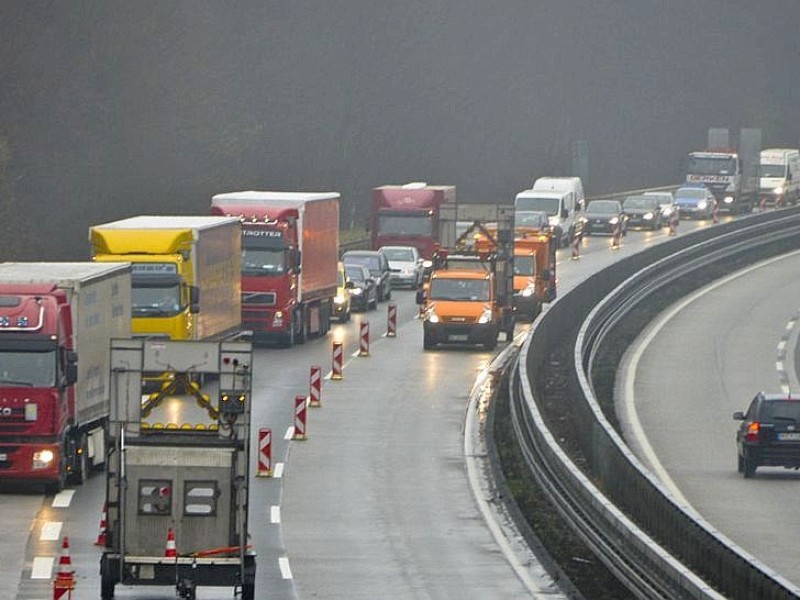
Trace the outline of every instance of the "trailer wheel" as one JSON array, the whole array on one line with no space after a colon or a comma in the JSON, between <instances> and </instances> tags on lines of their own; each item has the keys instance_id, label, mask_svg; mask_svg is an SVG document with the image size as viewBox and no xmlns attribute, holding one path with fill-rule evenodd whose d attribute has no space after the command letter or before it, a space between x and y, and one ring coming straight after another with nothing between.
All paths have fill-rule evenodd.
<instances>
[{"instance_id":1,"label":"trailer wheel","mask_svg":"<svg viewBox=\"0 0 800 600\"><path fill-rule=\"evenodd\" d=\"M74 467L72 472L71 481L78 485L82 485L88 480L90 468L88 454L88 438L86 434L81 434L78 440L78 445L75 451L76 455L73 460Z\"/></svg>"},{"instance_id":2,"label":"trailer wheel","mask_svg":"<svg viewBox=\"0 0 800 600\"><path fill-rule=\"evenodd\" d=\"M296 343L299 345L305 343L307 339L308 325L307 321L308 319L308 315L305 309L301 308L298 313L299 315L299 319L297 319L299 327L296 338Z\"/></svg>"},{"instance_id":3,"label":"trailer wheel","mask_svg":"<svg viewBox=\"0 0 800 600\"><path fill-rule=\"evenodd\" d=\"M112 579L104 575L101 580L101 600L112 600L114 596L115 581Z\"/></svg>"},{"instance_id":4,"label":"trailer wheel","mask_svg":"<svg viewBox=\"0 0 800 600\"><path fill-rule=\"evenodd\" d=\"M255 583L244 583L242 589L241 600L255 600Z\"/></svg>"}]
</instances>

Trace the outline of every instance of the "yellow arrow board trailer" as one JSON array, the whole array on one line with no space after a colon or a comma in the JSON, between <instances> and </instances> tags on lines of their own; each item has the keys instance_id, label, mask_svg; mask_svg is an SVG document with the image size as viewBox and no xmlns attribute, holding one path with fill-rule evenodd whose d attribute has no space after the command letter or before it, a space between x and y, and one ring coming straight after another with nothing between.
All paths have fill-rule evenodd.
<instances>
[{"instance_id":1,"label":"yellow arrow board trailer","mask_svg":"<svg viewBox=\"0 0 800 600\"><path fill-rule=\"evenodd\" d=\"M230 338L239 332L241 324L241 226L238 218L215 216L139 216L91 227L89 235L95 262L126 261L132 263L132 332L133 336L177 340L217 340Z\"/></svg>"},{"instance_id":2,"label":"yellow arrow board trailer","mask_svg":"<svg viewBox=\"0 0 800 600\"><path fill-rule=\"evenodd\" d=\"M181 598L194 599L197 586L231 587L241 600L254 600L256 565L248 531L250 420L252 369L252 344L241 342L204 342L115 339L111 348L111 414L109 463L106 488L107 530L101 563L101 600L112 600L116 584L160 586L175 585ZM150 374L167 371L160 389L147 394L147 379Z\"/></svg>"}]
</instances>

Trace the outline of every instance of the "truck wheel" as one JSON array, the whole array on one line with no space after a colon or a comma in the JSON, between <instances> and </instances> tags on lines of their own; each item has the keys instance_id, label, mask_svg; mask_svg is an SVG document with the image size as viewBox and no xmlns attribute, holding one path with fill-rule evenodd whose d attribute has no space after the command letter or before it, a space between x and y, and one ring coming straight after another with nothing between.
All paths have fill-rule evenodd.
<instances>
[{"instance_id":1,"label":"truck wheel","mask_svg":"<svg viewBox=\"0 0 800 600\"><path fill-rule=\"evenodd\" d=\"M77 452L73 462L74 466L71 478L71 482L82 486L88 479L89 475L88 440L86 434L82 434L79 439L78 443L79 453Z\"/></svg>"},{"instance_id":2,"label":"truck wheel","mask_svg":"<svg viewBox=\"0 0 800 600\"><path fill-rule=\"evenodd\" d=\"M103 576L101 582L101 600L112 600L114 597L115 581L105 576Z\"/></svg>"},{"instance_id":3,"label":"truck wheel","mask_svg":"<svg viewBox=\"0 0 800 600\"><path fill-rule=\"evenodd\" d=\"M305 343L307 339L307 333L308 329L307 324L307 315L305 310L301 308L299 312L299 317L297 320L298 325L298 329L296 337L296 343L300 345Z\"/></svg>"},{"instance_id":4,"label":"truck wheel","mask_svg":"<svg viewBox=\"0 0 800 600\"><path fill-rule=\"evenodd\" d=\"M241 600L255 600L255 583L244 583L242 589Z\"/></svg>"},{"instance_id":5,"label":"truck wheel","mask_svg":"<svg viewBox=\"0 0 800 600\"><path fill-rule=\"evenodd\" d=\"M292 348L295 344L295 328L294 317L293 315L291 320L290 325L287 332L284 337L284 344L283 344L285 348Z\"/></svg>"},{"instance_id":6,"label":"truck wheel","mask_svg":"<svg viewBox=\"0 0 800 600\"><path fill-rule=\"evenodd\" d=\"M433 348L434 348L435 344L430 340L430 336L424 332L423 337L423 346L424 350L429 350Z\"/></svg>"},{"instance_id":7,"label":"truck wheel","mask_svg":"<svg viewBox=\"0 0 800 600\"><path fill-rule=\"evenodd\" d=\"M485 349L491 351L495 349L497 344L497 338L496 336L488 340L483 344Z\"/></svg>"}]
</instances>

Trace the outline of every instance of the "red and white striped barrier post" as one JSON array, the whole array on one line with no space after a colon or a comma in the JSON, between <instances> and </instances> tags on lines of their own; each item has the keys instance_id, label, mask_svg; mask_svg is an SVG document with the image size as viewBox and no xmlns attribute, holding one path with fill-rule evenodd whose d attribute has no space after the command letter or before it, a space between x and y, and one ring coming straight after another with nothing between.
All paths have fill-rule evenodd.
<instances>
[{"instance_id":1,"label":"red and white striped barrier post","mask_svg":"<svg viewBox=\"0 0 800 600\"><path fill-rule=\"evenodd\" d=\"M396 337L397 311L397 305L391 302L388 306L387 325L387 330L386 337Z\"/></svg>"},{"instance_id":2,"label":"red and white striped barrier post","mask_svg":"<svg viewBox=\"0 0 800 600\"><path fill-rule=\"evenodd\" d=\"M295 408L293 440L305 440L307 437L307 419L306 396L298 396L295 397Z\"/></svg>"},{"instance_id":3,"label":"red and white striped barrier post","mask_svg":"<svg viewBox=\"0 0 800 600\"><path fill-rule=\"evenodd\" d=\"M321 396L322 374L322 370L320 366L310 366L309 387L309 406L313 407L317 407L321 406Z\"/></svg>"},{"instance_id":4,"label":"red and white striped barrier post","mask_svg":"<svg viewBox=\"0 0 800 600\"><path fill-rule=\"evenodd\" d=\"M360 325L359 350L358 355L360 357L369 357L369 322L366 320L361 320Z\"/></svg>"},{"instance_id":5,"label":"red and white striped barrier post","mask_svg":"<svg viewBox=\"0 0 800 600\"><path fill-rule=\"evenodd\" d=\"M258 466L256 476L263 477L270 477L273 475L271 446L272 442L272 433L270 428L260 428L258 432Z\"/></svg>"},{"instance_id":6,"label":"red and white striped barrier post","mask_svg":"<svg viewBox=\"0 0 800 600\"><path fill-rule=\"evenodd\" d=\"M612 232L611 249L615 250L619 249L620 244L621 230L621 224L618 220L614 227Z\"/></svg>"},{"instance_id":7,"label":"red and white striped barrier post","mask_svg":"<svg viewBox=\"0 0 800 600\"><path fill-rule=\"evenodd\" d=\"M107 528L107 501L103 506L99 528L98 535L94 545L101 546L106 546Z\"/></svg>"},{"instance_id":8,"label":"red and white striped barrier post","mask_svg":"<svg viewBox=\"0 0 800 600\"><path fill-rule=\"evenodd\" d=\"M343 359L343 346L341 342L333 342L332 361L332 367L331 380L341 380L343 377L342 369Z\"/></svg>"},{"instance_id":9,"label":"red and white striped barrier post","mask_svg":"<svg viewBox=\"0 0 800 600\"><path fill-rule=\"evenodd\" d=\"M571 253L571 260L578 260L580 257L580 250L581 236L574 232L570 241Z\"/></svg>"}]
</instances>

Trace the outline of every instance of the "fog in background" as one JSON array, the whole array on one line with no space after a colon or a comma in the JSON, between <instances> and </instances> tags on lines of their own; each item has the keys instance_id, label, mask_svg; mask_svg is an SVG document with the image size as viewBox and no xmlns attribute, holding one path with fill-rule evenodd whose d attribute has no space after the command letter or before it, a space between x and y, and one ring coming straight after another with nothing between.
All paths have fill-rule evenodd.
<instances>
[{"instance_id":1,"label":"fog in background","mask_svg":"<svg viewBox=\"0 0 800 600\"><path fill-rule=\"evenodd\" d=\"M570 175L572 143L587 140L589 153L588 193L677 183L682 154L704 146L708 127L760 127L765 146L800 146L798 110L800 103L800 1L792 0L514 0L499 1L259 0L229 2L76 0L68 1L6 0L0 4L0 226L2 259L83 259L88 257L88 226L136 214L207 214L212 194L239 189L336 190L343 194L343 224L364 224L372 186L416 180L455 185L463 201L509 201L538 175Z\"/></svg>"}]
</instances>

